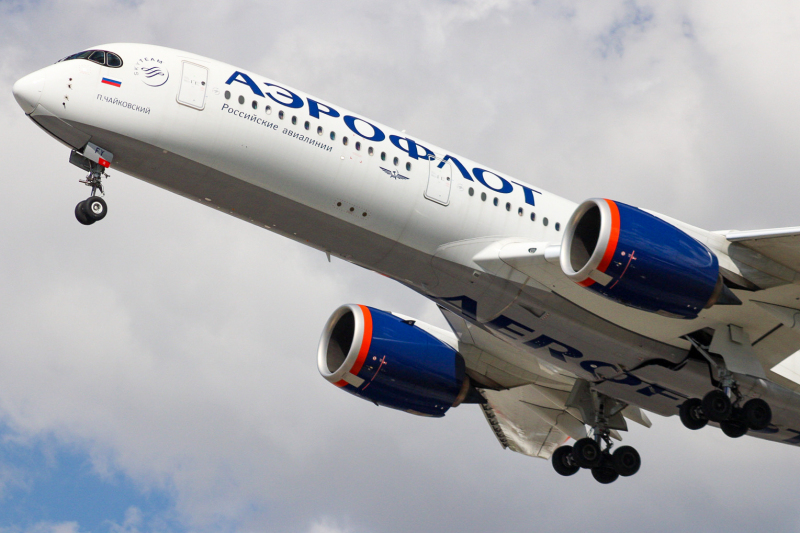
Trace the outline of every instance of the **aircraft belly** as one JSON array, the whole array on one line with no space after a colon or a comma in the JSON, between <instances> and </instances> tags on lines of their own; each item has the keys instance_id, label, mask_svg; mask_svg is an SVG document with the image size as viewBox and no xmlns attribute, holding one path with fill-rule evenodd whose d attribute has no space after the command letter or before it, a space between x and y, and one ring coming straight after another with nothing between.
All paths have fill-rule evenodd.
<instances>
[{"instance_id":1,"label":"aircraft belly","mask_svg":"<svg viewBox=\"0 0 800 533\"><path fill-rule=\"evenodd\" d=\"M146 143L88 125L72 123L115 154L115 167L140 179L309 245L393 278L479 325L496 336L524 350L531 356L593 382L599 391L647 410L666 416L677 414L679 404L687 397L700 397L710 389L706 366L692 362L680 366L687 354L686 350L660 342L626 329L588 311L555 293L538 289L485 273L475 278L473 269L428 254L336 216L269 191L265 188ZM754 435L762 438L800 445L800 420L793 406L797 401L792 392L765 382L752 386L775 407L774 427ZM503 360L503 353L494 353L498 359Z\"/></svg>"}]
</instances>

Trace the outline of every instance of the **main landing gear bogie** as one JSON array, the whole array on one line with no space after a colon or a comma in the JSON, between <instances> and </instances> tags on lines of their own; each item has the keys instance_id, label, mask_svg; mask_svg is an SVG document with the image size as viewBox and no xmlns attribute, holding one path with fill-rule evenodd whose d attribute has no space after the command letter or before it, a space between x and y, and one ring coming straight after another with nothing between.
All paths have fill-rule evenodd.
<instances>
[{"instance_id":1,"label":"main landing gear bogie","mask_svg":"<svg viewBox=\"0 0 800 533\"><path fill-rule=\"evenodd\" d=\"M608 484L617 480L620 476L627 477L636 474L641 466L641 458L637 451L631 446L621 446L612 453L610 441L606 440L606 450L601 449L600 438L595 439L588 437L580 439L572 446L562 446L553 453L552 464L557 473L564 476L571 476L578 472L581 468L590 470L595 480L602 484Z\"/></svg>"},{"instance_id":2,"label":"main landing gear bogie","mask_svg":"<svg viewBox=\"0 0 800 533\"><path fill-rule=\"evenodd\" d=\"M725 434L732 438L737 438L746 434L748 430L758 431L767 428L771 422L772 414L771 409L765 401L758 398L747 401L740 408L741 398L734 390L735 401L732 401L729 394L722 390L715 389L706 394L702 400L695 398L687 400L681 405L679 415L684 426L693 430L701 429L710 421L718 423Z\"/></svg>"}]
</instances>

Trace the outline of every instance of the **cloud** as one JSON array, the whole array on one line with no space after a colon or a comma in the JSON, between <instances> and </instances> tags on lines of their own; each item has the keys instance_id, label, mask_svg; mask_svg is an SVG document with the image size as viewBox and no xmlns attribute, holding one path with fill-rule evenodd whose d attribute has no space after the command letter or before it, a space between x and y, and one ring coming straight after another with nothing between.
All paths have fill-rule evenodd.
<instances>
[{"instance_id":1,"label":"cloud","mask_svg":"<svg viewBox=\"0 0 800 533\"><path fill-rule=\"evenodd\" d=\"M20 439L85 450L96 478L107 481L121 473L141 491L169 494L176 523L191 531L467 531L584 528L600 531L709 529L795 531L799 518L792 497L794 448L751 439L729 440L712 428L688 433L677 421L657 418L653 430L633 429L624 439L641 451L645 465L638 476L601 488L585 472L567 480L556 476L549 464L501 450L476 407L460 406L441 420L428 420L378 407L343 393L318 376L314 357L319 334L328 314L343 302L365 303L443 325L435 306L391 281L216 212L113 171L108 183L109 217L88 229L73 220L73 205L85 197L81 172L67 163L68 152L21 115L8 91L0 103L4 199L0 224L0 418ZM796 97L799 32L793 28L794 4L610 2L310 2L171 2L51 1L0 4L0 85L9 88L15 79L72 52L106 41L150 42L189 50L260 72L576 201L599 195L651 208L711 229L794 225L799 107ZM157 530L143 509L122 517L104 517L109 531ZM609 501L625 503L607 522ZM78 529L77 522L57 523L51 526ZM9 484L6 499L21 490Z\"/></svg>"},{"instance_id":2,"label":"cloud","mask_svg":"<svg viewBox=\"0 0 800 533\"><path fill-rule=\"evenodd\" d=\"M35 524L30 527L24 529L16 527L0 528L0 533L79 533L80 530L76 522L61 522L59 523L43 521Z\"/></svg>"}]
</instances>

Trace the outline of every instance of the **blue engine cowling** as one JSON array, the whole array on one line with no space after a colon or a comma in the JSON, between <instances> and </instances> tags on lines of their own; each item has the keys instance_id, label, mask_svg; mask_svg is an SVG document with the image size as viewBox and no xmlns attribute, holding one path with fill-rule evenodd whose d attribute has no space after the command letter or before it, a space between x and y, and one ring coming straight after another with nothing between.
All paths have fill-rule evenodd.
<instances>
[{"instance_id":1,"label":"blue engine cowling","mask_svg":"<svg viewBox=\"0 0 800 533\"><path fill-rule=\"evenodd\" d=\"M566 226L561 248L560 264L564 273L575 282L616 302L647 311L678 318L695 318L700 311L724 300L737 299L725 287L721 276L717 257L703 244L669 223L635 207L605 199L590 199L579 205Z\"/></svg>"},{"instance_id":2,"label":"blue engine cowling","mask_svg":"<svg viewBox=\"0 0 800 533\"><path fill-rule=\"evenodd\" d=\"M405 320L389 313L362 305L347 304L338 308L328 320L320 341L318 353L318 368L324 378L354 395L378 404L419 415L437 417L443 416L450 407L459 405L471 391L463 358L454 348L415 325L414 320Z\"/></svg>"}]
</instances>

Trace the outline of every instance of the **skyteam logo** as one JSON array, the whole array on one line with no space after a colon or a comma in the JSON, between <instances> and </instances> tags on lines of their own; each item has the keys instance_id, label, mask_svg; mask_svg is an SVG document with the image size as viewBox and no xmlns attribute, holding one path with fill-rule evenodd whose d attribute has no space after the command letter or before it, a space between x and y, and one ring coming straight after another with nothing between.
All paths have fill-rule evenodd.
<instances>
[{"instance_id":1,"label":"skyteam logo","mask_svg":"<svg viewBox=\"0 0 800 533\"><path fill-rule=\"evenodd\" d=\"M153 87L158 87L163 85L169 80L169 73L167 69L163 64L162 60L153 58L141 58L136 64L134 70L134 74L147 85Z\"/></svg>"}]
</instances>

